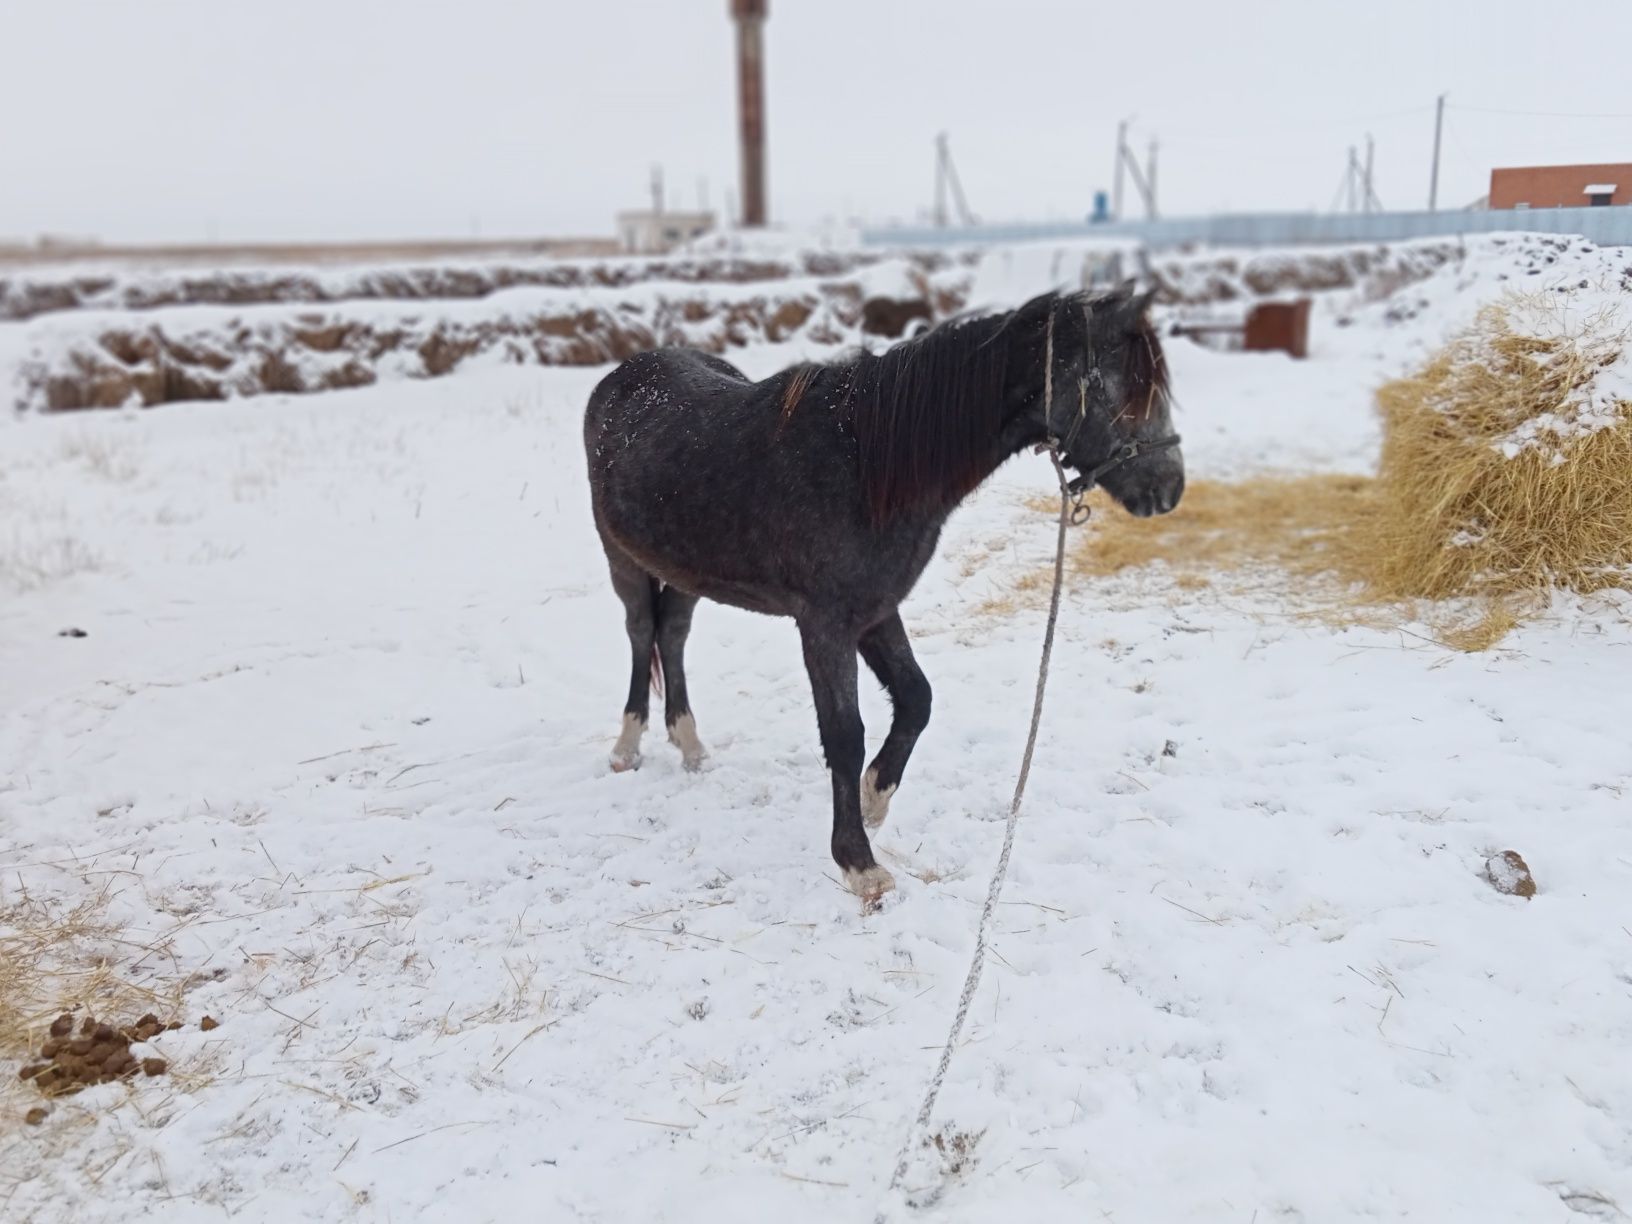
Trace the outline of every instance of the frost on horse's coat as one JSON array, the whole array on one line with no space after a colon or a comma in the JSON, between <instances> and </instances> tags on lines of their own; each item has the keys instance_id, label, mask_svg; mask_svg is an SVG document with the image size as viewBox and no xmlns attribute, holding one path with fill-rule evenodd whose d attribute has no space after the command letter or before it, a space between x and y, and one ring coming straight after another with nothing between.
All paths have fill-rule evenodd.
<instances>
[{"instance_id":1,"label":"frost on horse's coat","mask_svg":"<svg viewBox=\"0 0 1632 1224\"><path fill-rule=\"evenodd\" d=\"M1085 473L1110 463L1099 483L1136 516L1166 513L1183 495L1183 460L1172 433L1165 362L1147 316L1149 298L1125 288L1099 298L1048 293L1009 313L954 320L879 354L860 353L830 364L800 365L756 384L720 358L684 348L642 353L619 365L592 392L583 422L594 516L625 617L632 662L622 735L612 757L614 769L639 765L639 732L647 724L654 656L665 678L665 723L691 769L704 755L692 718L683 653L699 598L796 619L833 791L832 853L848 885L871 903L894 885L871 851L863 815L880 821L930 714L931 688L917 664L897 610L926 566L950 512L1010 456L1054 442L1067 463ZM889 734L863 777L865 739L857 700L857 653L889 692L894 712Z\"/></svg>"}]
</instances>

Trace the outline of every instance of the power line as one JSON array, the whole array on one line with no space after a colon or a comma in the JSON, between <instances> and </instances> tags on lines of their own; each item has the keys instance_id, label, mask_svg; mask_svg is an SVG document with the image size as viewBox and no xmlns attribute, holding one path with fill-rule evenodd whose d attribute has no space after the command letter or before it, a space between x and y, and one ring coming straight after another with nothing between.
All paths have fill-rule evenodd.
<instances>
[{"instance_id":1,"label":"power line","mask_svg":"<svg viewBox=\"0 0 1632 1224\"><path fill-rule=\"evenodd\" d=\"M1228 129L1182 128L1177 138L1180 147L1214 144L1229 145L1263 144L1265 132L1275 132L1285 136L1307 135L1312 139L1324 130L1372 122L1419 116L1433 110L1432 103L1379 114L1353 116L1345 118L1285 122L1268 124L1245 120ZM1164 144L1171 143L1164 138Z\"/></svg>"},{"instance_id":2,"label":"power line","mask_svg":"<svg viewBox=\"0 0 1632 1224\"><path fill-rule=\"evenodd\" d=\"M1555 112L1485 107L1454 104L1449 109L1502 115L1560 118L1599 119L1616 119L1625 120L1632 119L1632 113Z\"/></svg>"}]
</instances>

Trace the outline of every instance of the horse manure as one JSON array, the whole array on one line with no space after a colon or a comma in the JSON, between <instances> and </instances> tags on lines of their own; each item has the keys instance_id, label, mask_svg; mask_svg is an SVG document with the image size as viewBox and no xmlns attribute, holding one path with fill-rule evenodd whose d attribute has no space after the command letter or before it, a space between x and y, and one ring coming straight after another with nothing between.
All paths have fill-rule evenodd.
<instances>
[{"instance_id":1,"label":"horse manure","mask_svg":"<svg viewBox=\"0 0 1632 1224\"><path fill-rule=\"evenodd\" d=\"M219 1022L207 1015L200 1021L200 1029L203 1031L211 1031L220 1026Z\"/></svg>"},{"instance_id":2,"label":"horse manure","mask_svg":"<svg viewBox=\"0 0 1632 1224\"><path fill-rule=\"evenodd\" d=\"M160 1032L181 1029L180 1021L164 1024L151 1012L130 1025L114 1025L86 1015L76 1027L74 1015L63 1013L49 1026L50 1037L39 1046L38 1059L20 1068L19 1079L31 1083L46 1097L69 1095L91 1085L129 1078L139 1071L150 1077L167 1073L168 1061L157 1057L138 1058L131 1051L131 1044L150 1040ZM43 1108L35 1108L24 1119L37 1126L49 1112ZM201 1028L216 1028L217 1022L207 1017Z\"/></svg>"},{"instance_id":3,"label":"horse manure","mask_svg":"<svg viewBox=\"0 0 1632 1224\"><path fill-rule=\"evenodd\" d=\"M1498 893L1529 898L1535 895L1537 887L1528 865L1520 854L1513 850L1505 850L1487 859L1483 876Z\"/></svg>"},{"instance_id":4,"label":"horse manure","mask_svg":"<svg viewBox=\"0 0 1632 1224\"><path fill-rule=\"evenodd\" d=\"M25 1122L30 1125L37 1126L43 1123L50 1111L46 1108L39 1105L27 1111L24 1117Z\"/></svg>"}]
</instances>

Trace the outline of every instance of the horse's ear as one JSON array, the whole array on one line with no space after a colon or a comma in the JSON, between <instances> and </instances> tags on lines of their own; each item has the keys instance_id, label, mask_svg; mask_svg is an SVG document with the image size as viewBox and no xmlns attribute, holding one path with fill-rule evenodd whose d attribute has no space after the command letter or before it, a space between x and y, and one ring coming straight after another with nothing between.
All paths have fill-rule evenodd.
<instances>
[{"instance_id":1,"label":"horse's ear","mask_svg":"<svg viewBox=\"0 0 1632 1224\"><path fill-rule=\"evenodd\" d=\"M1146 314L1158 295L1158 289L1154 287L1144 292L1132 296L1130 306L1137 317L1142 317Z\"/></svg>"}]
</instances>

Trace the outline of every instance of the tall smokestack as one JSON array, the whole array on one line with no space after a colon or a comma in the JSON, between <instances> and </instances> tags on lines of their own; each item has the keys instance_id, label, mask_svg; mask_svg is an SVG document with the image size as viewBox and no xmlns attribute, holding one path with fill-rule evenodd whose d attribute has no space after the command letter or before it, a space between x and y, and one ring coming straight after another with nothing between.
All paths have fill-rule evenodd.
<instances>
[{"instance_id":1,"label":"tall smokestack","mask_svg":"<svg viewBox=\"0 0 1632 1224\"><path fill-rule=\"evenodd\" d=\"M763 24L768 14L768 0L730 0L732 16L737 26L742 223L746 227L763 227L766 223L763 63Z\"/></svg>"}]
</instances>

